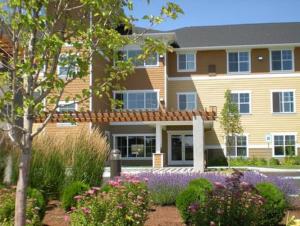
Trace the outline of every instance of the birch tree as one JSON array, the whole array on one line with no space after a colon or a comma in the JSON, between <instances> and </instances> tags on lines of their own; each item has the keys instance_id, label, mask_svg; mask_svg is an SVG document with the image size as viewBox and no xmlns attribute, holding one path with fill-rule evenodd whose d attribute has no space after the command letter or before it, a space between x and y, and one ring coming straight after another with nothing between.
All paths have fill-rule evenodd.
<instances>
[{"instance_id":1,"label":"birch tree","mask_svg":"<svg viewBox=\"0 0 300 226\"><path fill-rule=\"evenodd\" d=\"M8 126L0 129L9 134L11 141L20 148L19 174L16 192L15 217L15 226L25 226L26 190L28 182L28 174L31 157L32 141L45 127L55 112L67 86L77 79L84 80L88 74L90 63L94 54L100 54L107 62L105 69L105 76L92 87L83 90L75 96L65 97L66 101L73 100L79 103L89 99L91 95L104 96L129 74L133 72L133 65L131 61L117 60L113 63L117 50L139 39L143 39L142 49L145 51L138 58L145 58L154 51L161 53L166 51L167 45L149 37L145 37L143 33L132 38L122 35L117 31L121 24L125 30L131 28L134 21L140 19L147 20L152 25L163 22L167 18L175 19L182 11L179 6L173 3L167 2L155 16L147 15L142 18L136 18L131 14L135 10L132 0L7 0L2 2L0 12L0 20L2 32L2 40L7 40L9 48L0 45L1 63L6 70L2 71L0 76L5 85L0 87L1 91L4 95L0 97L0 109L10 106L9 114L2 110L0 112L0 120L5 121ZM39 127L34 132L33 127L36 115L43 115L44 109L49 113ZM56 71L59 64L68 68L64 79L58 77ZM69 57L61 58L63 52ZM47 99L47 105L44 104Z\"/></svg>"}]
</instances>

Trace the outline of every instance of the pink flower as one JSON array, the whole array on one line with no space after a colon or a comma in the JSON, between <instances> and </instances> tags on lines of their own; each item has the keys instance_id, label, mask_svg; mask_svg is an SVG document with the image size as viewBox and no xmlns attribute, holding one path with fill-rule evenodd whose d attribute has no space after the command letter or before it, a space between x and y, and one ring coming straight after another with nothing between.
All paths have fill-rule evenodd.
<instances>
[{"instance_id":1,"label":"pink flower","mask_svg":"<svg viewBox=\"0 0 300 226\"><path fill-rule=\"evenodd\" d=\"M84 197L80 195L78 195L73 198L78 201L82 199Z\"/></svg>"},{"instance_id":2,"label":"pink flower","mask_svg":"<svg viewBox=\"0 0 300 226\"><path fill-rule=\"evenodd\" d=\"M91 189L87 191L86 194L91 195L95 194L96 191L92 189Z\"/></svg>"},{"instance_id":3,"label":"pink flower","mask_svg":"<svg viewBox=\"0 0 300 226\"><path fill-rule=\"evenodd\" d=\"M114 187L116 187L120 186L120 182L111 180L107 183L110 185Z\"/></svg>"},{"instance_id":4,"label":"pink flower","mask_svg":"<svg viewBox=\"0 0 300 226\"><path fill-rule=\"evenodd\" d=\"M75 211L77 209L75 207L71 207L70 209L71 211Z\"/></svg>"},{"instance_id":5,"label":"pink flower","mask_svg":"<svg viewBox=\"0 0 300 226\"><path fill-rule=\"evenodd\" d=\"M86 214L90 214L91 212L91 210L90 209L86 207L83 207L81 208L84 213Z\"/></svg>"},{"instance_id":6,"label":"pink flower","mask_svg":"<svg viewBox=\"0 0 300 226\"><path fill-rule=\"evenodd\" d=\"M215 182L214 184L217 190L218 189L225 189L225 187L222 183L218 182Z\"/></svg>"},{"instance_id":7,"label":"pink flower","mask_svg":"<svg viewBox=\"0 0 300 226\"><path fill-rule=\"evenodd\" d=\"M67 222L69 222L70 218L68 215L65 215L64 217L64 221Z\"/></svg>"},{"instance_id":8,"label":"pink flower","mask_svg":"<svg viewBox=\"0 0 300 226\"><path fill-rule=\"evenodd\" d=\"M100 187L92 187L93 190L98 191L100 190Z\"/></svg>"}]
</instances>

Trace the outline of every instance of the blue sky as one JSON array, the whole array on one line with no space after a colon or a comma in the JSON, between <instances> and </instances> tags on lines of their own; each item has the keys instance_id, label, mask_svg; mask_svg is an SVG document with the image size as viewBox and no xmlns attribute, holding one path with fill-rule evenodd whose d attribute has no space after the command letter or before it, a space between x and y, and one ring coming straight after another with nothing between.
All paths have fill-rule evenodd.
<instances>
[{"instance_id":1,"label":"blue sky","mask_svg":"<svg viewBox=\"0 0 300 226\"><path fill-rule=\"evenodd\" d=\"M154 27L155 29L162 30L168 30L175 29L180 27L189 26L214 25L230 24L253 23L285 22L300 22L300 15L299 11L300 7L300 0L170 0L180 5L183 10L186 13L176 20L168 20L161 24ZM134 16L141 18L143 15L148 14L157 15L161 7L167 0L151 0L150 6L147 4L147 0L134 0ZM135 24L139 26L149 27L150 24L140 21Z\"/></svg>"}]
</instances>

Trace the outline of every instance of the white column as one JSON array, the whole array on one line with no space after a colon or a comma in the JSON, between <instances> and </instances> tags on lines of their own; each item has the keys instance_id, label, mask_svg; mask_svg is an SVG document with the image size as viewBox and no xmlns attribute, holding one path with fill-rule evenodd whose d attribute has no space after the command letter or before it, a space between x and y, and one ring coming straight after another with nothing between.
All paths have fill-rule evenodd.
<instances>
[{"instance_id":1,"label":"white column","mask_svg":"<svg viewBox=\"0 0 300 226\"><path fill-rule=\"evenodd\" d=\"M162 142L162 127L161 125L157 123L156 126L156 146L155 153L159 154L160 152L161 154Z\"/></svg>"},{"instance_id":2,"label":"white column","mask_svg":"<svg viewBox=\"0 0 300 226\"><path fill-rule=\"evenodd\" d=\"M194 164L194 168L195 170L200 172L204 172L204 128L204 124L203 120L201 116L197 116L193 117L193 147L194 145L193 153L194 161L193 159Z\"/></svg>"}]
</instances>

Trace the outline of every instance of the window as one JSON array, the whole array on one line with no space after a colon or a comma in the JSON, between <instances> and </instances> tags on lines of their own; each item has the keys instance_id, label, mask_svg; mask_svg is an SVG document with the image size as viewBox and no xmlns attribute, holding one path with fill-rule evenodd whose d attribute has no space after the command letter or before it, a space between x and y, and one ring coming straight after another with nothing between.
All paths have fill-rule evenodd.
<instances>
[{"instance_id":1,"label":"window","mask_svg":"<svg viewBox=\"0 0 300 226\"><path fill-rule=\"evenodd\" d=\"M292 50L275 50L271 51L271 67L272 71L289 71L293 70L293 54Z\"/></svg>"},{"instance_id":2,"label":"window","mask_svg":"<svg viewBox=\"0 0 300 226\"><path fill-rule=\"evenodd\" d=\"M125 51L120 51L121 59L124 60L132 59L132 62L134 66L139 67L143 67L158 66L159 64L158 53L155 52L155 53L150 54L148 58L146 60L138 59L138 56L144 53L143 52L142 50L123 50Z\"/></svg>"},{"instance_id":3,"label":"window","mask_svg":"<svg viewBox=\"0 0 300 226\"><path fill-rule=\"evenodd\" d=\"M178 53L177 56L177 70L180 71L195 71L196 69L196 65L195 61L196 55L195 53Z\"/></svg>"},{"instance_id":4,"label":"window","mask_svg":"<svg viewBox=\"0 0 300 226\"><path fill-rule=\"evenodd\" d=\"M194 93L177 93L177 97L178 107L179 110L195 110L197 108L196 103L196 94Z\"/></svg>"},{"instance_id":5,"label":"window","mask_svg":"<svg viewBox=\"0 0 300 226\"><path fill-rule=\"evenodd\" d=\"M156 91L125 91L123 92L115 92L114 94L114 98L116 101L116 109L141 110L151 109L154 110L158 108L158 92Z\"/></svg>"},{"instance_id":6,"label":"window","mask_svg":"<svg viewBox=\"0 0 300 226\"><path fill-rule=\"evenodd\" d=\"M72 55L62 54L59 58L58 68L57 69L58 73L58 77L62 79L66 79L74 76L74 75L77 71L77 62L76 64L77 59L76 55Z\"/></svg>"},{"instance_id":7,"label":"window","mask_svg":"<svg viewBox=\"0 0 300 226\"><path fill-rule=\"evenodd\" d=\"M274 91L276 92L272 92L272 95L273 113L293 113L295 112L294 99L294 91Z\"/></svg>"},{"instance_id":8,"label":"window","mask_svg":"<svg viewBox=\"0 0 300 226\"><path fill-rule=\"evenodd\" d=\"M75 102L70 102L60 101L58 105L57 111L58 110L60 112L66 113L67 112L72 112L76 111L77 107Z\"/></svg>"},{"instance_id":9,"label":"window","mask_svg":"<svg viewBox=\"0 0 300 226\"><path fill-rule=\"evenodd\" d=\"M296 140L295 135L273 135L273 154L275 157L294 156L296 152Z\"/></svg>"},{"instance_id":10,"label":"window","mask_svg":"<svg viewBox=\"0 0 300 226\"><path fill-rule=\"evenodd\" d=\"M115 136L115 148L119 149L123 158L151 158L153 153L155 153L156 140L154 135L117 135L119 136Z\"/></svg>"},{"instance_id":11,"label":"window","mask_svg":"<svg viewBox=\"0 0 300 226\"><path fill-rule=\"evenodd\" d=\"M247 138L246 136L236 135L235 136L231 136L227 137L226 154L227 156L234 157L246 157L248 156L247 151Z\"/></svg>"},{"instance_id":12,"label":"window","mask_svg":"<svg viewBox=\"0 0 300 226\"><path fill-rule=\"evenodd\" d=\"M231 92L231 98L233 102L237 104L238 108L240 114L249 114L250 112L250 93L248 92L233 92L235 91Z\"/></svg>"},{"instance_id":13,"label":"window","mask_svg":"<svg viewBox=\"0 0 300 226\"><path fill-rule=\"evenodd\" d=\"M249 52L245 51L240 51L238 52L229 52L228 55L228 71L231 73L245 72L249 72L250 70L250 66L249 60L250 62Z\"/></svg>"}]
</instances>

